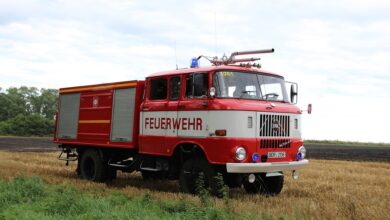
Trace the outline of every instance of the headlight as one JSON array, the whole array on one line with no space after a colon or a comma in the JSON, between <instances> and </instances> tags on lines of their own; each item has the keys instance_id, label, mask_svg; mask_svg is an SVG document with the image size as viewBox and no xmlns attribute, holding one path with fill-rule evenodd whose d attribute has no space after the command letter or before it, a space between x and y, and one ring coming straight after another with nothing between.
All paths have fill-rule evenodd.
<instances>
[{"instance_id":1,"label":"headlight","mask_svg":"<svg viewBox=\"0 0 390 220\"><path fill-rule=\"evenodd\" d=\"M304 146L301 146L298 150L297 156L297 160L300 160L305 158L306 154L306 150Z\"/></svg>"},{"instance_id":2,"label":"headlight","mask_svg":"<svg viewBox=\"0 0 390 220\"><path fill-rule=\"evenodd\" d=\"M238 147L236 150L235 155L236 153L236 159L240 161L244 160L246 157L246 150L242 147Z\"/></svg>"}]
</instances>

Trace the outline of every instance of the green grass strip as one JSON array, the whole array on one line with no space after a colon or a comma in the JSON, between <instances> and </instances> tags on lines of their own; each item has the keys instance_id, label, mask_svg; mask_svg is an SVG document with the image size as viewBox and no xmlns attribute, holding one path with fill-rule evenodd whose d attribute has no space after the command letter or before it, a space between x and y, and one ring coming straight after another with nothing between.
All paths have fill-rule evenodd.
<instances>
[{"instance_id":1,"label":"green grass strip","mask_svg":"<svg viewBox=\"0 0 390 220\"><path fill-rule=\"evenodd\" d=\"M218 208L213 205L197 205L187 201L158 201L153 199L151 194L147 193L142 197L130 198L118 192L104 196L94 194L90 192L81 191L71 186L59 185L50 185L46 184L38 177L18 177L11 181L0 180L0 219L26 219L30 220L35 219L96 219L194 219L257 219L256 217L247 215L236 216L230 212L225 208Z\"/></svg>"}]
</instances>

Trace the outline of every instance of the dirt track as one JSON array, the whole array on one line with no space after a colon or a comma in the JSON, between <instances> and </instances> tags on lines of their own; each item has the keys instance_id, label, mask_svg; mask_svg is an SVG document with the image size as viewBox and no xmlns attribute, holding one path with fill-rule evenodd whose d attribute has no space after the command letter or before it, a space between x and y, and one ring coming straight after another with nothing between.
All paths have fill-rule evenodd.
<instances>
[{"instance_id":1,"label":"dirt track","mask_svg":"<svg viewBox=\"0 0 390 220\"><path fill-rule=\"evenodd\" d=\"M43 138L35 137L31 138L27 137L0 137L0 150L17 151L33 152L52 151L57 151L59 150L56 144L52 142L52 138Z\"/></svg>"},{"instance_id":2,"label":"dirt track","mask_svg":"<svg viewBox=\"0 0 390 220\"><path fill-rule=\"evenodd\" d=\"M331 159L344 160L365 161L375 161L390 162L390 146L377 147L371 146L360 146L338 145L311 144L306 144L305 146L307 150L307 154L308 158L319 159Z\"/></svg>"},{"instance_id":3,"label":"dirt track","mask_svg":"<svg viewBox=\"0 0 390 220\"><path fill-rule=\"evenodd\" d=\"M308 158L319 159L335 159L344 160L367 161L377 161L390 162L390 146L377 147L365 146L332 145L316 144L306 144ZM0 137L0 150L17 151L39 152L46 151L59 151L57 145L53 143L51 138L38 138L16 137Z\"/></svg>"}]
</instances>

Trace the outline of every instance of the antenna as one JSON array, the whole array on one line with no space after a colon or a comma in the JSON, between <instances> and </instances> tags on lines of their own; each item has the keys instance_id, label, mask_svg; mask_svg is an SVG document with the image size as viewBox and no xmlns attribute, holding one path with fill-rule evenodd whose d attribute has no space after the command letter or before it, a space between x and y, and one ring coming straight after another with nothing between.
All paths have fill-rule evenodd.
<instances>
[{"instance_id":1,"label":"antenna","mask_svg":"<svg viewBox=\"0 0 390 220\"><path fill-rule=\"evenodd\" d=\"M215 37L214 35L215 39L215 56L217 56L218 52L218 45L217 36L217 32L216 17L216 12L214 12L214 33Z\"/></svg>"},{"instance_id":2,"label":"antenna","mask_svg":"<svg viewBox=\"0 0 390 220\"><path fill-rule=\"evenodd\" d=\"M178 70L177 58L177 54L176 43L176 39L175 42L175 60L176 66L176 70Z\"/></svg>"}]
</instances>

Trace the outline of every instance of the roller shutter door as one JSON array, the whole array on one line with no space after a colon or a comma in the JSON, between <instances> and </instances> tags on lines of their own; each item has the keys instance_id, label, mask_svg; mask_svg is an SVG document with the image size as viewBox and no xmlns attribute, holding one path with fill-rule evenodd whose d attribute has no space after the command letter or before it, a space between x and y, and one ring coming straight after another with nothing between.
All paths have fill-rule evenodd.
<instances>
[{"instance_id":1,"label":"roller shutter door","mask_svg":"<svg viewBox=\"0 0 390 220\"><path fill-rule=\"evenodd\" d=\"M125 89L116 89L114 92L113 113L112 118L111 137L111 141L132 142L133 128L134 119L135 97L135 88L129 88Z\"/></svg>"},{"instance_id":2,"label":"roller shutter door","mask_svg":"<svg viewBox=\"0 0 390 220\"><path fill-rule=\"evenodd\" d=\"M59 113L58 132L57 136L58 138L67 139L75 139L77 138L77 134L79 114L80 98L80 94L78 93L75 93L71 94L61 94L60 97L60 109Z\"/></svg>"}]
</instances>

